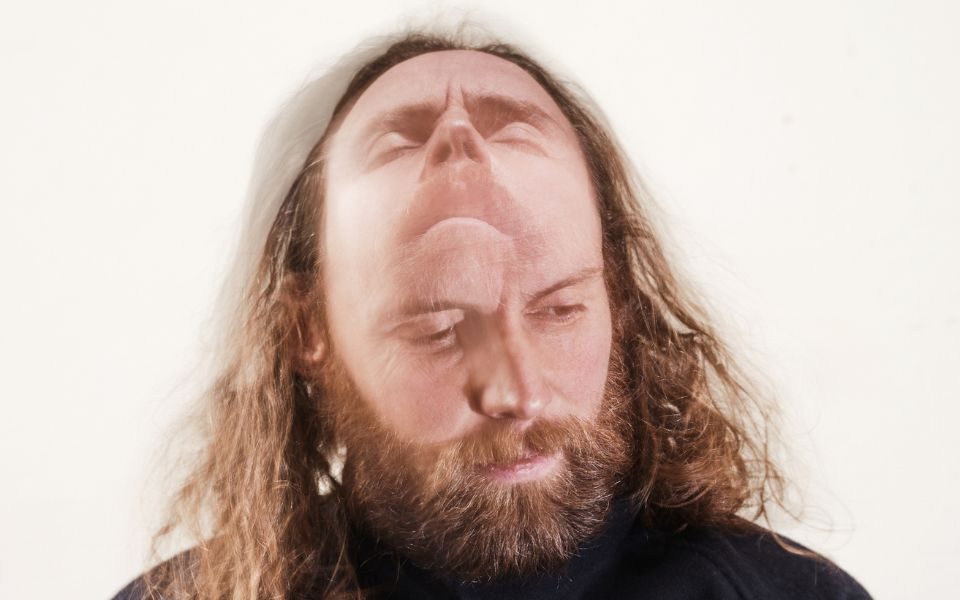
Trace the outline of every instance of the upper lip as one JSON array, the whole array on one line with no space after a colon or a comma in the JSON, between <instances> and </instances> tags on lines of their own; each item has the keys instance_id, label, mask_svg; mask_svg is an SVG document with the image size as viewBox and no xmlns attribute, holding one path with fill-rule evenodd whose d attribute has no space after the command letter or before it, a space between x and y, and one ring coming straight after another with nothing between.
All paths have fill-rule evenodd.
<instances>
[{"instance_id":1,"label":"upper lip","mask_svg":"<svg viewBox=\"0 0 960 600\"><path fill-rule=\"evenodd\" d=\"M533 451L527 451L522 456L515 460L507 462L493 462L482 465L487 468L508 468L520 465L527 462L534 460L543 456L541 453Z\"/></svg>"}]
</instances>

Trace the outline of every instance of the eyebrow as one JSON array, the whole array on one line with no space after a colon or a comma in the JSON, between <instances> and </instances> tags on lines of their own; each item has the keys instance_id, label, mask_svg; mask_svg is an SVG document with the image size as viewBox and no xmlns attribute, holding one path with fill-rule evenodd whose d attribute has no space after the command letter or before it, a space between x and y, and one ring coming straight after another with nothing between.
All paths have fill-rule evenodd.
<instances>
[{"instance_id":1,"label":"eyebrow","mask_svg":"<svg viewBox=\"0 0 960 600\"><path fill-rule=\"evenodd\" d=\"M532 303L540 300L559 290L574 286L584 282L595 278L603 273L603 267L587 267L576 272L532 294L527 297L527 304Z\"/></svg>"},{"instance_id":2,"label":"eyebrow","mask_svg":"<svg viewBox=\"0 0 960 600\"><path fill-rule=\"evenodd\" d=\"M500 94L482 93L465 95L467 111L473 116L484 114L494 114L502 121L509 122L522 121L560 131L560 125L554 117L534 102ZM436 101L418 101L389 109L376 116L363 128L359 137L360 144L370 139L375 135L407 126L412 123L425 122L434 123L443 111L443 103Z\"/></svg>"},{"instance_id":3,"label":"eyebrow","mask_svg":"<svg viewBox=\"0 0 960 600\"><path fill-rule=\"evenodd\" d=\"M442 109L441 104L431 101L421 101L404 105L390 109L373 118L363 129L358 139L362 143L371 139L377 134L397 129L414 122L435 121L439 116Z\"/></svg>"},{"instance_id":4,"label":"eyebrow","mask_svg":"<svg viewBox=\"0 0 960 600\"><path fill-rule=\"evenodd\" d=\"M386 330L390 332L402 326L404 322L418 316L440 313L451 310L478 310L481 306L468 303L448 300L434 300L412 299L389 311L383 319L387 325Z\"/></svg>"},{"instance_id":5,"label":"eyebrow","mask_svg":"<svg viewBox=\"0 0 960 600\"><path fill-rule=\"evenodd\" d=\"M472 94L466 96L466 104L470 112L489 113L499 116L508 121L523 121L538 125L545 125L553 127L560 127L555 119L537 103L500 94Z\"/></svg>"}]
</instances>

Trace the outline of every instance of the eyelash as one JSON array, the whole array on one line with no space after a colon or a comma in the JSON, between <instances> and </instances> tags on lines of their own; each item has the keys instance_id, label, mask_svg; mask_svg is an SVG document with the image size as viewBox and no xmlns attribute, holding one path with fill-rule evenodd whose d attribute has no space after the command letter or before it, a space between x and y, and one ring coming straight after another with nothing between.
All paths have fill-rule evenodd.
<instances>
[{"instance_id":1,"label":"eyelash","mask_svg":"<svg viewBox=\"0 0 960 600\"><path fill-rule=\"evenodd\" d=\"M454 348L457 342L456 331L456 323L444 329L428 335L417 337L411 340L415 345L431 352L440 353Z\"/></svg>"},{"instance_id":2,"label":"eyelash","mask_svg":"<svg viewBox=\"0 0 960 600\"><path fill-rule=\"evenodd\" d=\"M458 342L456 331L457 323L446 328L427 335L417 337L410 340L413 344L429 352L442 353L454 349ZM527 314L543 321L548 321L558 325L566 325L576 320L585 309L584 305L580 304L558 305L545 307Z\"/></svg>"},{"instance_id":3,"label":"eyelash","mask_svg":"<svg viewBox=\"0 0 960 600\"><path fill-rule=\"evenodd\" d=\"M378 154L381 161L387 160L391 160L411 150L416 150L419 146L411 144L399 145L385 150Z\"/></svg>"},{"instance_id":4,"label":"eyelash","mask_svg":"<svg viewBox=\"0 0 960 600\"><path fill-rule=\"evenodd\" d=\"M520 144L530 146L537 148L536 144L527 138L530 134L529 128L522 123L516 122L504 126L489 138L493 141L503 143ZM387 148L379 153L379 160L384 161L388 161L392 159L397 155L402 154L409 150L416 150L422 146L419 144L410 143L406 144L399 144ZM494 139L501 135L504 131L513 132L504 139Z\"/></svg>"},{"instance_id":5,"label":"eyelash","mask_svg":"<svg viewBox=\"0 0 960 600\"><path fill-rule=\"evenodd\" d=\"M505 136L507 140L500 140L503 141L514 141L526 143L529 143L529 137L531 134L528 127L523 125L522 123L511 123L502 128L490 137L493 138Z\"/></svg>"},{"instance_id":6,"label":"eyelash","mask_svg":"<svg viewBox=\"0 0 960 600\"><path fill-rule=\"evenodd\" d=\"M571 304L569 305L557 305L545 307L531 313L537 318L552 321L558 324L565 324L570 323L577 319L585 309L584 305L580 304Z\"/></svg>"}]
</instances>

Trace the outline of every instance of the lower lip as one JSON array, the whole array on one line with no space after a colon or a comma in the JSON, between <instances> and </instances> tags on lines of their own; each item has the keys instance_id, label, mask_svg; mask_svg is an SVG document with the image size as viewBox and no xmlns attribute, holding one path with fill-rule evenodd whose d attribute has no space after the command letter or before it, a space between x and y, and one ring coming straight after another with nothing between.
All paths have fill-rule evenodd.
<instances>
[{"instance_id":1,"label":"lower lip","mask_svg":"<svg viewBox=\"0 0 960 600\"><path fill-rule=\"evenodd\" d=\"M549 455L533 454L514 463L503 465L487 465L482 468L483 472L490 478L501 483L518 483L540 479L552 471L558 461L558 455Z\"/></svg>"}]
</instances>

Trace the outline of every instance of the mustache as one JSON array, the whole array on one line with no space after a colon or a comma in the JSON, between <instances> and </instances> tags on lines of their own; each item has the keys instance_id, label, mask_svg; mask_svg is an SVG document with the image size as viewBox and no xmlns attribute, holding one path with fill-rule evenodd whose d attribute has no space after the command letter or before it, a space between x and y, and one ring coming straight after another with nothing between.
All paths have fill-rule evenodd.
<instances>
[{"instance_id":1,"label":"mustache","mask_svg":"<svg viewBox=\"0 0 960 600\"><path fill-rule=\"evenodd\" d=\"M588 438L588 423L576 417L566 417L557 419L541 419L522 429L511 425L484 428L452 442L422 447L421 452L432 455L437 462L462 468L472 468L488 465L511 464L536 454L549 455L583 446Z\"/></svg>"},{"instance_id":2,"label":"mustache","mask_svg":"<svg viewBox=\"0 0 960 600\"><path fill-rule=\"evenodd\" d=\"M434 224L449 218L460 217L472 218L488 223L504 234L515 237L521 235L531 223L537 223L537 216L511 195L505 186L488 168L478 165L439 170L436 175L421 184L410 200L409 207L399 234L399 240L407 241L423 234Z\"/></svg>"}]
</instances>

